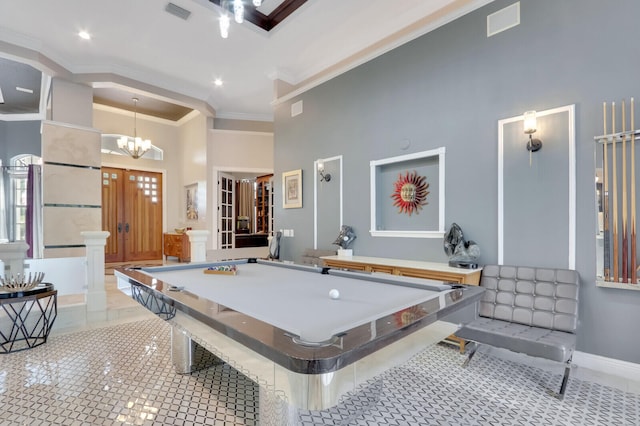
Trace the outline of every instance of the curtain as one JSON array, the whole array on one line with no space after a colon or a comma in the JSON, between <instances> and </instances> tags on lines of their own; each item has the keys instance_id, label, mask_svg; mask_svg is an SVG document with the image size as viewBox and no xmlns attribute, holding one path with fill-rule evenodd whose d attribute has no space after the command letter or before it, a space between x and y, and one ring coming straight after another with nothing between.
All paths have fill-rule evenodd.
<instances>
[{"instance_id":1,"label":"curtain","mask_svg":"<svg viewBox=\"0 0 640 426\"><path fill-rule=\"evenodd\" d=\"M42 237L43 233L42 200L41 169L39 165L30 164L28 167L27 186L26 230L26 242L29 246L27 253L28 258L43 258L43 250Z\"/></svg>"},{"instance_id":2,"label":"curtain","mask_svg":"<svg viewBox=\"0 0 640 426\"><path fill-rule=\"evenodd\" d=\"M255 229L254 214L254 192L253 188L254 186L253 182L244 180L239 183L238 190L237 198L238 202L238 216L244 216L249 217L250 229Z\"/></svg>"},{"instance_id":3,"label":"curtain","mask_svg":"<svg viewBox=\"0 0 640 426\"><path fill-rule=\"evenodd\" d=\"M7 169L3 166L0 170L0 243L8 242L8 231L7 214L7 210L5 190L5 174Z\"/></svg>"}]
</instances>

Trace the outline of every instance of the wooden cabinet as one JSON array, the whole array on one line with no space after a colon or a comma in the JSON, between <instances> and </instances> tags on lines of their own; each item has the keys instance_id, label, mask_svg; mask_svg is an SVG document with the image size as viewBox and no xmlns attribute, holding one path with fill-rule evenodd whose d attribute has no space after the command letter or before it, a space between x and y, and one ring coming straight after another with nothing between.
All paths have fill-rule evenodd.
<instances>
[{"instance_id":1,"label":"wooden cabinet","mask_svg":"<svg viewBox=\"0 0 640 426\"><path fill-rule=\"evenodd\" d=\"M346 269L359 271L389 273L394 275L435 280L451 283L474 285L479 285L482 268L472 269L464 269L451 267L446 264L433 262L411 261L407 260L356 256L351 257L329 256L325 256L321 258L327 268ZM460 353L464 353L466 341L454 335L450 335L445 341L460 347Z\"/></svg>"},{"instance_id":2,"label":"wooden cabinet","mask_svg":"<svg viewBox=\"0 0 640 426\"><path fill-rule=\"evenodd\" d=\"M451 267L443 263L416 261L372 257L356 256L351 257L331 256L324 256L322 259L327 267L339 269L347 269L359 271L388 273L395 275L436 280L451 283L455 283L475 285L479 284L482 269L464 269Z\"/></svg>"},{"instance_id":3,"label":"wooden cabinet","mask_svg":"<svg viewBox=\"0 0 640 426\"><path fill-rule=\"evenodd\" d=\"M175 233L164 233L164 240L163 251L165 257L172 256L178 258L179 262L190 261L190 243L188 235Z\"/></svg>"},{"instance_id":4,"label":"wooden cabinet","mask_svg":"<svg viewBox=\"0 0 640 426\"><path fill-rule=\"evenodd\" d=\"M265 233L267 234L271 232L271 223L272 215L271 211L272 197L273 174L257 177L256 180L256 233Z\"/></svg>"}]
</instances>

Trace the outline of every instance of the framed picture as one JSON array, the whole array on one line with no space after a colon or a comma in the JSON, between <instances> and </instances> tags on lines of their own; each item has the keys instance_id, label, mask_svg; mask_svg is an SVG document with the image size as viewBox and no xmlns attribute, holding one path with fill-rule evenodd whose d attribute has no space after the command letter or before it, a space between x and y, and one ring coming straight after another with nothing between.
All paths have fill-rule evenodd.
<instances>
[{"instance_id":1,"label":"framed picture","mask_svg":"<svg viewBox=\"0 0 640 426\"><path fill-rule=\"evenodd\" d=\"M191 221L198 221L198 196L197 198L198 190L198 184L194 183L185 187L186 196L185 199L185 214L186 220Z\"/></svg>"},{"instance_id":2,"label":"framed picture","mask_svg":"<svg viewBox=\"0 0 640 426\"><path fill-rule=\"evenodd\" d=\"M302 169L294 170L293 171L285 172L282 175L283 208L302 208Z\"/></svg>"}]
</instances>

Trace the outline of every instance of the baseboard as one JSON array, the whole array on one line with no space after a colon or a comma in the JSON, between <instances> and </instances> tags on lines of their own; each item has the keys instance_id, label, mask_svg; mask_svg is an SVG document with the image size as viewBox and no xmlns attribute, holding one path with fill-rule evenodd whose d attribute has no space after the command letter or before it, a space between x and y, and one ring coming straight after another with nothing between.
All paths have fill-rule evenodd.
<instances>
[{"instance_id":1,"label":"baseboard","mask_svg":"<svg viewBox=\"0 0 640 426\"><path fill-rule=\"evenodd\" d=\"M596 371L621 377L626 379L640 382L640 364L614 359L587 353L576 351L571 362L581 367Z\"/></svg>"}]
</instances>

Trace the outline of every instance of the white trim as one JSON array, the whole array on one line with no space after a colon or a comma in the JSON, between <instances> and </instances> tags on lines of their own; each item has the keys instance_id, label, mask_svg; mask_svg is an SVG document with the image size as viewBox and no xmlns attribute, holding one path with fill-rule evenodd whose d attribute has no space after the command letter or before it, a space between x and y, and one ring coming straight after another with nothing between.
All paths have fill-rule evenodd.
<instances>
[{"instance_id":1,"label":"white trim","mask_svg":"<svg viewBox=\"0 0 640 426\"><path fill-rule=\"evenodd\" d=\"M537 117L563 113L568 113L568 155L569 159L568 170L569 177L568 186L569 197L568 204L569 221L568 224L568 255L567 264L568 269L575 269L576 265L576 162L575 139L575 104L569 105L537 112ZM504 264L504 130L504 125L523 120L523 115L498 120L498 264Z\"/></svg>"},{"instance_id":2,"label":"white trim","mask_svg":"<svg viewBox=\"0 0 640 426\"><path fill-rule=\"evenodd\" d=\"M317 197L318 189L317 167L320 160L324 162L333 161L339 161L339 176L340 180L339 193L339 221L340 227L344 224L343 219L343 155L338 155L336 156L314 160L314 210L314 242L313 247L317 250L318 230L318 213L317 209L318 201Z\"/></svg>"},{"instance_id":3,"label":"white trim","mask_svg":"<svg viewBox=\"0 0 640 426\"><path fill-rule=\"evenodd\" d=\"M498 120L498 183L497 194L498 198L497 201L498 207L497 218L498 244L497 263L501 265L504 263L504 251L503 244L504 238L503 234L504 224L504 217L503 219L504 211L504 198L502 189L504 184L503 180L504 174L503 166L504 160L503 146L504 142L504 136L503 131L505 120Z\"/></svg>"},{"instance_id":4,"label":"white trim","mask_svg":"<svg viewBox=\"0 0 640 426\"><path fill-rule=\"evenodd\" d=\"M439 156L439 167L438 165L439 173L439 222L438 233L444 232L445 228L445 176L445 148L443 147L438 150L438 151L442 150ZM435 238L433 237L426 237L429 238Z\"/></svg>"},{"instance_id":5,"label":"white trim","mask_svg":"<svg viewBox=\"0 0 640 426\"><path fill-rule=\"evenodd\" d=\"M0 121L8 121L6 122L15 121L15 122L22 121L39 121L45 119L45 113L26 113L24 114L0 114Z\"/></svg>"},{"instance_id":6,"label":"white trim","mask_svg":"<svg viewBox=\"0 0 640 426\"><path fill-rule=\"evenodd\" d=\"M313 212L313 227L314 231L313 238L313 248L317 250L318 228L318 207L317 209L318 200L317 196L318 192L318 180L316 174L318 170L318 166L319 160L314 160L313 167L313 183L314 181L313 190L314 207Z\"/></svg>"},{"instance_id":7,"label":"white trim","mask_svg":"<svg viewBox=\"0 0 640 426\"><path fill-rule=\"evenodd\" d=\"M220 231L222 227L222 217L227 218L230 216L222 216L220 206L221 195L223 191L223 188L221 184L222 179L230 180L234 185L235 183L235 177L228 172L220 171L217 174L217 179L215 187L215 196L217 201L214 207L216 214L216 225L214 234L216 249L223 250L230 249L222 247L221 240L221 235ZM232 240L230 243L231 249L235 249L235 231L236 213L237 193L233 184L231 191L224 189L227 193L230 192L232 197L231 203L226 203L227 205L231 204L231 219L232 227L230 231L227 235L231 236ZM251 224L251 228L255 230L256 226L255 221ZM254 205L253 210L255 219L256 206ZM254 204L255 202L255 195L254 197Z\"/></svg>"},{"instance_id":8,"label":"white trim","mask_svg":"<svg viewBox=\"0 0 640 426\"><path fill-rule=\"evenodd\" d=\"M412 160L444 154L446 151L445 147L440 147L435 149L409 154L377 160L370 161L370 166L377 166Z\"/></svg>"},{"instance_id":9,"label":"white trim","mask_svg":"<svg viewBox=\"0 0 640 426\"><path fill-rule=\"evenodd\" d=\"M378 160L374 160L370 161L370 231L370 235L376 237L393 237L416 238L442 238L445 233L445 160L446 147L440 147L435 149ZM376 168L379 166L435 156L438 156L439 190L439 198L438 229L435 231L422 231L378 230L376 220Z\"/></svg>"},{"instance_id":10,"label":"white trim","mask_svg":"<svg viewBox=\"0 0 640 426\"><path fill-rule=\"evenodd\" d=\"M569 123L569 183L569 251L569 269L576 269L576 247L577 221L576 217L577 213L577 192L576 183L577 179L576 162L575 131L575 104L568 105Z\"/></svg>"},{"instance_id":11,"label":"white trim","mask_svg":"<svg viewBox=\"0 0 640 426\"><path fill-rule=\"evenodd\" d=\"M604 373L606 374L618 376L628 380L640 382L640 364L624 361L583 352L576 351L574 353L572 362L580 367Z\"/></svg>"},{"instance_id":12,"label":"white trim","mask_svg":"<svg viewBox=\"0 0 640 426\"><path fill-rule=\"evenodd\" d=\"M601 276L596 279L596 287L611 288L627 290L640 291L640 286L636 284L625 283L619 282L618 283L611 281L604 281Z\"/></svg>"},{"instance_id":13,"label":"white trim","mask_svg":"<svg viewBox=\"0 0 640 426\"><path fill-rule=\"evenodd\" d=\"M101 130L94 128L83 126L78 125L70 123L61 122L57 121L46 120L42 120L41 125L46 125L44 124L60 127L70 128L73 129L80 130L102 134Z\"/></svg>"},{"instance_id":14,"label":"white trim","mask_svg":"<svg viewBox=\"0 0 640 426\"><path fill-rule=\"evenodd\" d=\"M279 80L283 81L288 84L295 84L296 80L292 74L285 72L280 69L277 68L272 71L268 73L267 72L267 76L271 81Z\"/></svg>"},{"instance_id":15,"label":"white trim","mask_svg":"<svg viewBox=\"0 0 640 426\"><path fill-rule=\"evenodd\" d=\"M50 91L51 87L52 79L49 75L43 72L42 75L40 93L40 104L39 109L40 113L43 117L43 119L46 119L47 107L49 103L50 97Z\"/></svg>"}]
</instances>

